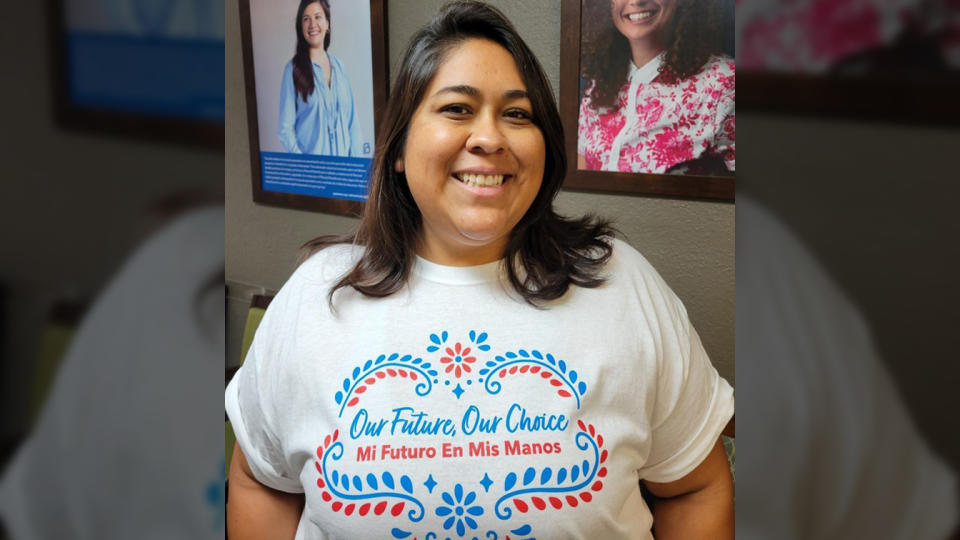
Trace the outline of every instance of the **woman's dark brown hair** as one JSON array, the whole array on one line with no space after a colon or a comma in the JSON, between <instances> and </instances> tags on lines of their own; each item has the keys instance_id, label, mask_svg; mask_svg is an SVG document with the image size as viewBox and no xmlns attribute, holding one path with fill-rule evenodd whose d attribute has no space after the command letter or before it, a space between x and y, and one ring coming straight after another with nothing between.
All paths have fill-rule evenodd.
<instances>
[{"instance_id":1,"label":"woman's dark brown hair","mask_svg":"<svg viewBox=\"0 0 960 540\"><path fill-rule=\"evenodd\" d=\"M297 39L296 50L293 59L293 78L296 91L305 102L315 89L314 73L310 53L310 46L303 35L302 26L302 20L305 9L311 4L319 3L327 20L328 26L323 43L324 51L328 49L331 37L330 9L328 0L301 0L297 12L295 23L295 28Z\"/></svg>"},{"instance_id":2,"label":"woman's dark brown hair","mask_svg":"<svg viewBox=\"0 0 960 540\"><path fill-rule=\"evenodd\" d=\"M675 12L665 31L666 39L664 60L660 68L660 82L676 83L698 72L712 55L722 52L723 38L721 29L722 9L719 0L676 0ZM617 95L627 80L631 56L630 44L614 25L612 18L609 13L605 16L585 20L582 77L594 84L589 94L591 107L595 109L605 108L618 109Z\"/></svg>"},{"instance_id":3,"label":"woman's dark brown hair","mask_svg":"<svg viewBox=\"0 0 960 540\"><path fill-rule=\"evenodd\" d=\"M511 232L505 252L505 268L510 284L529 303L535 305L561 297L571 285L595 287L604 282L599 273L613 250L607 239L613 234L608 222L590 216L579 219L568 219L555 213L552 203L561 186L567 167L562 126L549 82L535 56L503 14L494 8L475 0L449 3L424 27L412 37L403 56L379 134L367 201L357 231L346 236L317 238L303 245L307 256L334 243L355 243L364 247L363 255L356 264L330 291L330 303L337 289L349 286L367 296L382 297L395 293L406 284L414 259L421 228L421 214L411 194L404 174L395 170L394 165L402 155L411 119L433 77L452 48L470 38L488 39L504 47L514 58L532 103L533 121L543 133L546 153L543 183L531 206Z\"/></svg>"}]
</instances>

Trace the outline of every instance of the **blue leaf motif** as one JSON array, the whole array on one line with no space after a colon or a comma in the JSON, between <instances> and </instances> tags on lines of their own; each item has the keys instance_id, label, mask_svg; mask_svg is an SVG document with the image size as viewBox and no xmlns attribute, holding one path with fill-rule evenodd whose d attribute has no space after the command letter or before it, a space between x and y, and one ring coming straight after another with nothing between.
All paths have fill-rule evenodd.
<instances>
[{"instance_id":1,"label":"blue leaf motif","mask_svg":"<svg viewBox=\"0 0 960 540\"><path fill-rule=\"evenodd\" d=\"M564 361L562 360L561 359L558 363L559 368L564 374L566 371L566 365Z\"/></svg>"},{"instance_id":2,"label":"blue leaf motif","mask_svg":"<svg viewBox=\"0 0 960 540\"><path fill-rule=\"evenodd\" d=\"M388 361L392 361L396 360L399 356L399 354L398 353L394 353L389 356Z\"/></svg>"},{"instance_id":3,"label":"blue leaf motif","mask_svg":"<svg viewBox=\"0 0 960 540\"><path fill-rule=\"evenodd\" d=\"M430 341L438 345L441 344L441 340L439 338L436 334L430 334Z\"/></svg>"},{"instance_id":4,"label":"blue leaf motif","mask_svg":"<svg viewBox=\"0 0 960 540\"><path fill-rule=\"evenodd\" d=\"M481 343L485 341L486 341L487 337L488 337L487 333L484 332L480 334L477 339L477 343Z\"/></svg>"},{"instance_id":5,"label":"blue leaf motif","mask_svg":"<svg viewBox=\"0 0 960 540\"><path fill-rule=\"evenodd\" d=\"M574 465L573 465L570 470L571 482L576 482L579 477L580 473L580 470L578 466Z\"/></svg>"},{"instance_id":6,"label":"blue leaf motif","mask_svg":"<svg viewBox=\"0 0 960 540\"><path fill-rule=\"evenodd\" d=\"M421 368L424 369L429 369L431 365L428 361L427 363L422 364Z\"/></svg>"},{"instance_id":7,"label":"blue leaf motif","mask_svg":"<svg viewBox=\"0 0 960 540\"><path fill-rule=\"evenodd\" d=\"M390 489L394 489L395 485L393 477L390 473L385 471L382 475L382 479L384 484Z\"/></svg>"},{"instance_id":8,"label":"blue leaf motif","mask_svg":"<svg viewBox=\"0 0 960 540\"><path fill-rule=\"evenodd\" d=\"M581 395L585 394L586 390L586 386L587 387L585 382L581 381L578 385L578 390Z\"/></svg>"},{"instance_id":9,"label":"blue leaf motif","mask_svg":"<svg viewBox=\"0 0 960 540\"><path fill-rule=\"evenodd\" d=\"M572 370L571 370L568 375L569 379L571 383L575 383L577 381L578 375L576 371Z\"/></svg>"},{"instance_id":10,"label":"blue leaf motif","mask_svg":"<svg viewBox=\"0 0 960 540\"><path fill-rule=\"evenodd\" d=\"M428 373L429 374L432 376L437 376L438 374L439 373L435 370L429 370Z\"/></svg>"},{"instance_id":11,"label":"blue leaf motif","mask_svg":"<svg viewBox=\"0 0 960 540\"><path fill-rule=\"evenodd\" d=\"M422 361L422 359L418 357L419 358L415 358L412 363L415 365L420 364Z\"/></svg>"},{"instance_id":12,"label":"blue leaf motif","mask_svg":"<svg viewBox=\"0 0 960 540\"><path fill-rule=\"evenodd\" d=\"M411 480L407 475L403 475L400 480L401 485L404 490L411 494L413 493L413 488Z\"/></svg>"},{"instance_id":13,"label":"blue leaf motif","mask_svg":"<svg viewBox=\"0 0 960 540\"><path fill-rule=\"evenodd\" d=\"M381 355L377 358L376 363L376 364L380 364L384 362L386 358L386 356L385 355Z\"/></svg>"},{"instance_id":14,"label":"blue leaf motif","mask_svg":"<svg viewBox=\"0 0 960 540\"><path fill-rule=\"evenodd\" d=\"M409 355L405 355L402 357L400 359L401 362L408 362L411 360L412 356L408 354Z\"/></svg>"},{"instance_id":15,"label":"blue leaf motif","mask_svg":"<svg viewBox=\"0 0 960 540\"><path fill-rule=\"evenodd\" d=\"M367 477L366 477L368 485L369 485L371 489L376 490L378 489L378 482L375 475L372 473L368 473Z\"/></svg>"},{"instance_id":16,"label":"blue leaf motif","mask_svg":"<svg viewBox=\"0 0 960 540\"><path fill-rule=\"evenodd\" d=\"M353 379L357 379L360 374L360 369L359 367L355 367L352 373L352 377Z\"/></svg>"},{"instance_id":17,"label":"blue leaf motif","mask_svg":"<svg viewBox=\"0 0 960 540\"><path fill-rule=\"evenodd\" d=\"M587 460L585 459L582 463L582 472L583 476L587 476L589 469L589 464Z\"/></svg>"},{"instance_id":18,"label":"blue leaf motif","mask_svg":"<svg viewBox=\"0 0 960 540\"><path fill-rule=\"evenodd\" d=\"M519 535L526 535L531 533L532 527L528 524L512 530L509 532Z\"/></svg>"},{"instance_id":19,"label":"blue leaf motif","mask_svg":"<svg viewBox=\"0 0 960 540\"><path fill-rule=\"evenodd\" d=\"M333 471L331 475L331 479L333 484L337 484L339 481L339 472L337 471Z\"/></svg>"},{"instance_id":20,"label":"blue leaf motif","mask_svg":"<svg viewBox=\"0 0 960 540\"><path fill-rule=\"evenodd\" d=\"M364 364L362 369L364 371L368 370L371 366L373 362L371 362L373 361L368 359Z\"/></svg>"},{"instance_id":21,"label":"blue leaf motif","mask_svg":"<svg viewBox=\"0 0 960 540\"><path fill-rule=\"evenodd\" d=\"M349 391L350 385L350 380L349 378L345 378L343 382L343 389L345 392Z\"/></svg>"},{"instance_id":22,"label":"blue leaf motif","mask_svg":"<svg viewBox=\"0 0 960 540\"><path fill-rule=\"evenodd\" d=\"M487 361L486 364L486 366L491 367L495 366L497 364L493 361Z\"/></svg>"},{"instance_id":23,"label":"blue leaf motif","mask_svg":"<svg viewBox=\"0 0 960 540\"><path fill-rule=\"evenodd\" d=\"M428 351L426 352L436 352L440 348L436 346L428 346L426 350Z\"/></svg>"},{"instance_id":24,"label":"blue leaf motif","mask_svg":"<svg viewBox=\"0 0 960 540\"><path fill-rule=\"evenodd\" d=\"M542 360L543 358L543 354L538 350L533 350L532 353L535 358Z\"/></svg>"},{"instance_id":25,"label":"blue leaf motif","mask_svg":"<svg viewBox=\"0 0 960 540\"><path fill-rule=\"evenodd\" d=\"M335 393L335 400L337 404L341 404L343 399L343 393L339 391Z\"/></svg>"},{"instance_id":26,"label":"blue leaf motif","mask_svg":"<svg viewBox=\"0 0 960 540\"><path fill-rule=\"evenodd\" d=\"M345 491L349 491L349 475L345 474L341 477L341 485L344 490Z\"/></svg>"},{"instance_id":27,"label":"blue leaf motif","mask_svg":"<svg viewBox=\"0 0 960 540\"><path fill-rule=\"evenodd\" d=\"M550 480L552 473L551 467L547 467L542 470L540 481L541 486L545 484Z\"/></svg>"},{"instance_id":28,"label":"blue leaf motif","mask_svg":"<svg viewBox=\"0 0 960 540\"><path fill-rule=\"evenodd\" d=\"M534 479L536 472L534 467L529 467L524 474L523 481L523 485L528 485Z\"/></svg>"},{"instance_id":29,"label":"blue leaf motif","mask_svg":"<svg viewBox=\"0 0 960 540\"><path fill-rule=\"evenodd\" d=\"M448 333L447 331L443 331L441 337L443 342L447 342L446 341L448 337Z\"/></svg>"},{"instance_id":30,"label":"blue leaf motif","mask_svg":"<svg viewBox=\"0 0 960 540\"><path fill-rule=\"evenodd\" d=\"M513 359L517 358L517 354L512 352L507 352L506 355L507 358Z\"/></svg>"},{"instance_id":31,"label":"blue leaf motif","mask_svg":"<svg viewBox=\"0 0 960 540\"><path fill-rule=\"evenodd\" d=\"M495 356L495 359L496 361L501 363L506 361L506 359L502 356Z\"/></svg>"},{"instance_id":32,"label":"blue leaf motif","mask_svg":"<svg viewBox=\"0 0 960 540\"><path fill-rule=\"evenodd\" d=\"M361 491L363 489L360 477L359 475L353 477L353 486L354 486L356 490Z\"/></svg>"},{"instance_id":33,"label":"blue leaf motif","mask_svg":"<svg viewBox=\"0 0 960 540\"><path fill-rule=\"evenodd\" d=\"M476 332L473 330L472 329L469 333L469 337L470 341L475 342L476 338Z\"/></svg>"},{"instance_id":34,"label":"blue leaf motif","mask_svg":"<svg viewBox=\"0 0 960 540\"><path fill-rule=\"evenodd\" d=\"M555 365L556 363L555 359L552 354L547 354L546 357L547 360L550 364Z\"/></svg>"},{"instance_id":35,"label":"blue leaf motif","mask_svg":"<svg viewBox=\"0 0 960 540\"><path fill-rule=\"evenodd\" d=\"M391 531L392 536L397 539L403 539L411 536L411 532L404 531L398 528L393 528ZM526 534L525 532L521 534ZM517 533L520 534L522 533Z\"/></svg>"},{"instance_id":36,"label":"blue leaf motif","mask_svg":"<svg viewBox=\"0 0 960 540\"><path fill-rule=\"evenodd\" d=\"M560 468L562 469L559 469L557 474L556 481L558 484L562 484L566 478L567 472L568 471L564 468Z\"/></svg>"},{"instance_id":37,"label":"blue leaf motif","mask_svg":"<svg viewBox=\"0 0 960 540\"><path fill-rule=\"evenodd\" d=\"M478 371L480 372L477 372L481 375L485 375L489 370L485 368Z\"/></svg>"},{"instance_id":38,"label":"blue leaf motif","mask_svg":"<svg viewBox=\"0 0 960 540\"><path fill-rule=\"evenodd\" d=\"M491 347L488 345L485 344L477 346L479 347L477 348L482 351L489 351Z\"/></svg>"},{"instance_id":39,"label":"blue leaf motif","mask_svg":"<svg viewBox=\"0 0 960 540\"><path fill-rule=\"evenodd\" d=\"M523 357L529 357L530 355L526 350L522 349L521 349L517 352Z\"/></svg>"},{"instance_id":40,"label":"blue leaf motif","mask_svg":"<svg viewBox=\"0 0 960 540\"><path fill-rule=\"evenodd\" d=\"M508 491L513 488L516 483L517 479L517 475L512 472L505 477L504 491Z\"/></svg>"}]
</instances>

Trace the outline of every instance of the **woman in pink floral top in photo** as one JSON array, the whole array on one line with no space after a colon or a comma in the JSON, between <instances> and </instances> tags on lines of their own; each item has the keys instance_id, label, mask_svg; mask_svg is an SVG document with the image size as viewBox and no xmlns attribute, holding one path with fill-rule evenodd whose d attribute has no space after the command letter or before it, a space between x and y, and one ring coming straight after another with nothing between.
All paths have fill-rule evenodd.
<instances>
[{"instance_id":1,"label":"woman in pink floral top in photo","mask_svg":"<svg viewBox=\"0 0 960 540\"><path fill-rule=\"evenodd\" d=\"M713 175L732 175L735 168L735 69L733 59L723 54L722 34L723 0L611 0L611 18L585 18L585 38L582 69L583 80L578 133L578 168L588 170Z\"/></svg>"}]
</instances>

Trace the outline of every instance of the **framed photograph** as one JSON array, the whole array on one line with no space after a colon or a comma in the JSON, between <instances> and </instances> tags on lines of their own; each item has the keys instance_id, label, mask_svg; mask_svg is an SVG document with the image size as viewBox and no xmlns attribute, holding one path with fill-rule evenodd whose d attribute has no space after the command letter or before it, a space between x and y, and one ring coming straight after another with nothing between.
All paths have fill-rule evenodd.
<instances>
[{"instance_id":1,"label":"framed photograph","mask_svg":"<svg viewBox=\"0 0 960 540\"><path fill-rule=\"evenodd\" d=\"M563 187L573 189L622 192L659 196L734 200L735 175L735 89L733 0L707 0L692 2L638 4L623 0L600 2L585 0L562 0L562 31L560 87L560 111L565 131L569 173Z\"/></svg>"},{"instance_id":2,"label":"framed photograph","mask_svg":"<svg viewBox=\"0 0 960 540\"><path fill-rule=\"evenodd\" d=\"M64 127L218 148L222 151L224 130L224 3L213 0L142 2L131 0L47 0L51 49L56 121Z\"/></svg>"},{"instance_id":3,"label":"framed photograph","mask_svg":"<svg viewBox=\"0 0 960 540\"><path fill-rule=\"evenodd\" d=\"M387 68L386 2L382 0L357 1L299 0L239 0L254 202L265 204L358 216L366 195L368 174L372 165L379 114L385 108L388 81Z\"/></svg>"},{"instance_id":4,"label":"framed photograph","mask_svg":"<svg viewBox=\"0 0 960 540\"><path fill-rule=\"evenodd\" d=\"M782 113L870 119L897 122L933 124L954 124L960 120L960 103L955 97L960 94L960 19L938 9L935 3L895 0L887 2L864 0L857 2L839 2L831 9L812 1L756 3L738 9L738 46L742 105L752 109Z\"/></svg>"}]
</instances>

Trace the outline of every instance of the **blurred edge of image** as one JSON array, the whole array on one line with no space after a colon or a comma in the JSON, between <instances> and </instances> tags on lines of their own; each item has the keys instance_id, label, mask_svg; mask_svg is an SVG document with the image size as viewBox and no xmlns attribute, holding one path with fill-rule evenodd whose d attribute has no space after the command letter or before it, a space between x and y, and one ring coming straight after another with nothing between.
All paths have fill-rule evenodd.
<instances>
[{"instance_id":1,"label":"blurred edge of image","mask_svg":"<svg viewBox=\"0 0 960 540\"><path fill-rule=\"evenodd\" d=\"M4 193L0 198L4 235L0 276L0 382L2 386L0 417L0 525L11 538L143 538L136 525L166 537L220 537L223 532L223 456L218 424L222 402L218 387L223 357L223 231L224 3L206 0L48 0L10 3L2 24L4 66L2 142ZM157 515L144 521L141 509L153 506ZM147 488L161 478L168 486Z\"/></svg>"}]
</instances>

